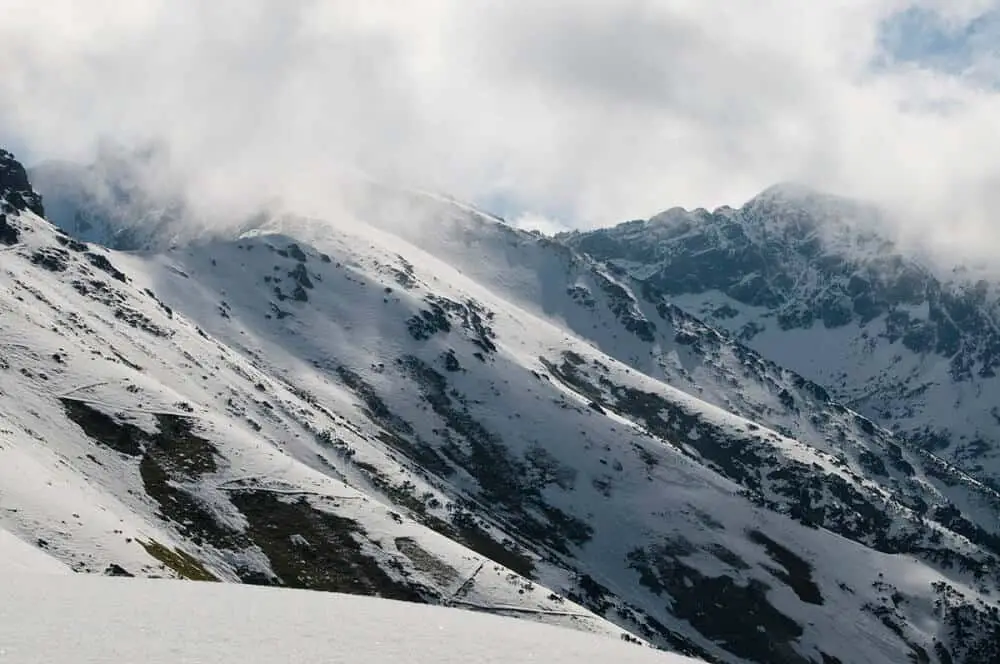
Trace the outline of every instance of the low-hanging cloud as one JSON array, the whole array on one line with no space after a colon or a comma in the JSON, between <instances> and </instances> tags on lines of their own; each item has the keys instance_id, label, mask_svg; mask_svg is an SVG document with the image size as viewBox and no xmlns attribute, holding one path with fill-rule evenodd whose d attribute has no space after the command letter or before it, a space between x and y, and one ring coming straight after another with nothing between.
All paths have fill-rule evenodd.
<instances>
[{"instance_id":1,"label":"low-hanging cloud","mask_svg":"<svg viewBox=\"0 0 1000 664\"><path fill-rule=\"evenodd\" d=\"M777 181L796 180L830 191L872 199L896 211L912 233L946 227L953 243L982 246L1000 200L1000 74L988 34L999 24L997 3L978 0L762 0L744 3L697 0L518 1L430 0L403 3L386 0L129 0L0 0L0 140L33 159L87 159L107 137L125 144L155 140L169 147L172 162L206 200L235 201L275 195L321 207L337 169L358 168L376 177L444 191L459 197L576 226L607 224L672 207L737 204ZM935 29L951 39L927 42L961 50L969 34L969 51L926 54L910 34Z\"/></svg>"}]
</instances>

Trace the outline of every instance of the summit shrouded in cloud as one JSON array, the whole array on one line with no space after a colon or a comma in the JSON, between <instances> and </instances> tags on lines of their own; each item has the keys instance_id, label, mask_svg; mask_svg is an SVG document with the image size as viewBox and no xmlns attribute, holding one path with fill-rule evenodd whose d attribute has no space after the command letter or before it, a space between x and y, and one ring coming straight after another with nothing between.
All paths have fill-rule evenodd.
<instances>
[{"instance_id":1,"label":"summit shrouded in cloud","mask_svg":"<svg viewBox=\"0 0 1000 664\"><path fill-rule=\"evenodd\" d=\"M54 157L88 161L99 141L109 139L128 145L154 140L169 146L175 168L198 187L200 199L230 205L277 192L317 208L329 205L331 176L338 169L361 169L377 178L448 193L483 205L504 200L503 216L556 219L559 226L584 227L648 215L665 206L737 205L778 181L799 180L826 191L873 200L898 212L906 231L939 231L947 218L949 242L971 249L993 234L991 219L1000 167L1000 139L994 129L999 103L997 58L989 37L996 27L997 3L883 0L861 2L774 0L752 3L682 1L495 3L436 0L418 3L231 0L211 3L141 0L130 3L4 0L0 40L0 138L33 163Z\"/></svg>"}]
</instances>

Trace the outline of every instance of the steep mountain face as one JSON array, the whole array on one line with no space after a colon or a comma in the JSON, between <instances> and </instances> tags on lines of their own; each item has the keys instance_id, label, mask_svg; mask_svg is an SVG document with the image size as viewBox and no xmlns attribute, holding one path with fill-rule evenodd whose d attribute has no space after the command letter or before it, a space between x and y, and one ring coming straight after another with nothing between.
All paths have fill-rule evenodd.
<instances>
[{"instance_id":1,"label":"steep mountain face","mask_svg":"<svg viewBox=\"0 0 1000 664\"><path fill-rule=\"evenodd\" d=\"M509 554L493 528L440 494L419 493L407 479L413 474L380 438L385 435L365 416L353 416L356 401L346 387L334 388L322 404L299 383L317 377L297 374L293 363L270 375L254 367L256 360L212 337L150 290L142 265L126 274L127 257L72 239L27 210L7 218L18 239L4 254L0 319L3 329L0 363L0 493L4 499L0 525L79 571L122 576L167 576L339 591L521 615L598 633L640 640L505 564L530 571L530 560ZM442 519L425 518L438 532L422 525L412 515L424 507L423 500L446 516Z\"/></svg>"},{"instance_id":2,"label":"steep mountain face","mask_svg":"<svg viewBox=\"0 0 1000 664\"><path fill-rule=\"evenodd\" d=\"M29 182L24 168L8 151L0 149L0 243L9 246L15 244L18 239L18 232L15 226L8 222L8 217L20 214L26 210L40 216L45 214L41 198L32 188Z\"/></svg>"},{"instance_id":3,"label":"steep mountain face","mask_svg":"<svg viewBox=\"0 0 1000 664\"><path fill-rule=\"evenodd\" d=\"M82 243L27 210L8 219L18 238L4 254L0 302L1 348L0 525L80 571L203 578L371 594L518 615L637 640L719 662L987 661L1000 655L1000 627L994 595L1000 588L999 496L958 469L832 400L827 390L758 354L679 309L656 286L595 262L558 242L511 229L475 211L427 196L384 190L351 215L324 221L285 215L265 220L246 233L176 241L173 249L124 254Z\"/></svg>"},{"instance_id":4,"label":"steep mountain face","mask_svg":"<svg viewBox=\"0 0 1000 664\"><path fill-rule=\"evenodd\" d=\"M1000 441L995 434L1000 417L1000 399L996 374L1000 361L1000 294L996 283L966 277L959 268L946 276L900 250L876 230L881 227L877 211L846 200L784 185L765 192L739 209L722 208L713 212L672 209L646 221L629 222L611 229L568 235L562 240L600 260L609 260L643 281L666 292L677 305L731 334L766 357L826 387L836 399L904 437L933 451L994 486L1000 485Z\"/></svg>"}]
</instances>

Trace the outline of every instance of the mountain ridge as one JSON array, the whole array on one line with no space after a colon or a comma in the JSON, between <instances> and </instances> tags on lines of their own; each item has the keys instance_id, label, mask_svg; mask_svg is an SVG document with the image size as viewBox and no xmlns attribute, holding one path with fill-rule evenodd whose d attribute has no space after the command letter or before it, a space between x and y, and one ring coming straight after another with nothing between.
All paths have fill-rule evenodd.
<instances>
[{"instance_id":1,"label":"mountain ridge","mask_svg":"<svg viewBox=\"0 0 1000 664\"><path fill-rule=\"evenodd\" d=\"M631 222L613 229L564 236L566 242L600 260L610 260L641 279L664 289L682 307L735 335L762 354L829 388L836 397L887 427L936 451L985 481L996 484L998 471L993 430L997 404L988 397L1000 358L1000 300L997 282L963 277L959 269L947 277L921 259L903 252L871 223L856 227L844 220L839 209L787 207L778 198L778 207L765 208L766 214L752 201L743 208L719 213L674 213L669 224L655 218L641 223ZM753 231L765 216L782 231L765 237ZM822 345L831 349L822 359L809 350Z\"/></svg>"},{"instance_id":2,"label":"mountain ridge","mask_svg":"<svg viewBox=\"0 0 1000 664\"><path fill-rule=\"evenodd\" d=\"M17 511L2 514L3 524L79 569L94 572L184 576L394 596L557 622L725 662L895 661L906 655L971 662L995 653L996 509L996 493L833 401L830 394L686 313L649 284L585 257L560 242L523 233L446 201L381 191L369 217L261 219L255 228L157 251L118 253L82 243L27 213L11 220L23 240L6 256L2 321L8 326L0 398L8 442L0 482ZM399 219L433 219L436 233L428 233ZM49 497L33 488L53 482L64 489Z\"/></svg>"}]
</instances>

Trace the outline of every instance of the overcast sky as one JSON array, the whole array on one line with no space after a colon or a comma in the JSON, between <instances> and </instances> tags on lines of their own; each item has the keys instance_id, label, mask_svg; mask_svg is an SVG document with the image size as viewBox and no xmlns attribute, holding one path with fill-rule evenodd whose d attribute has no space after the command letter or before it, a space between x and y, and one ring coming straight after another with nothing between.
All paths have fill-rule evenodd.
<instances>
[{"instance_id":1,"label":"overcast sky","mask_svg":"<svg viewBox=\"0 0 1000 664\"><path fill-rule=\"evenodd\" d=\"M86 160L100 140L166 142L176 165L205 190L238 197L271 190L322 198L330 168L354 165L374 175L450 193L505 214L575 226L605 225L672 207L738 205L769 184L793 179L839 193L871 198L904 212L911 228L950 227L976 239L993 226L990 210L1000 202L1000 7L983 0L397 0L0 0L0 140L29 161L53 157Z\"/></svg>"}]
</instances>

